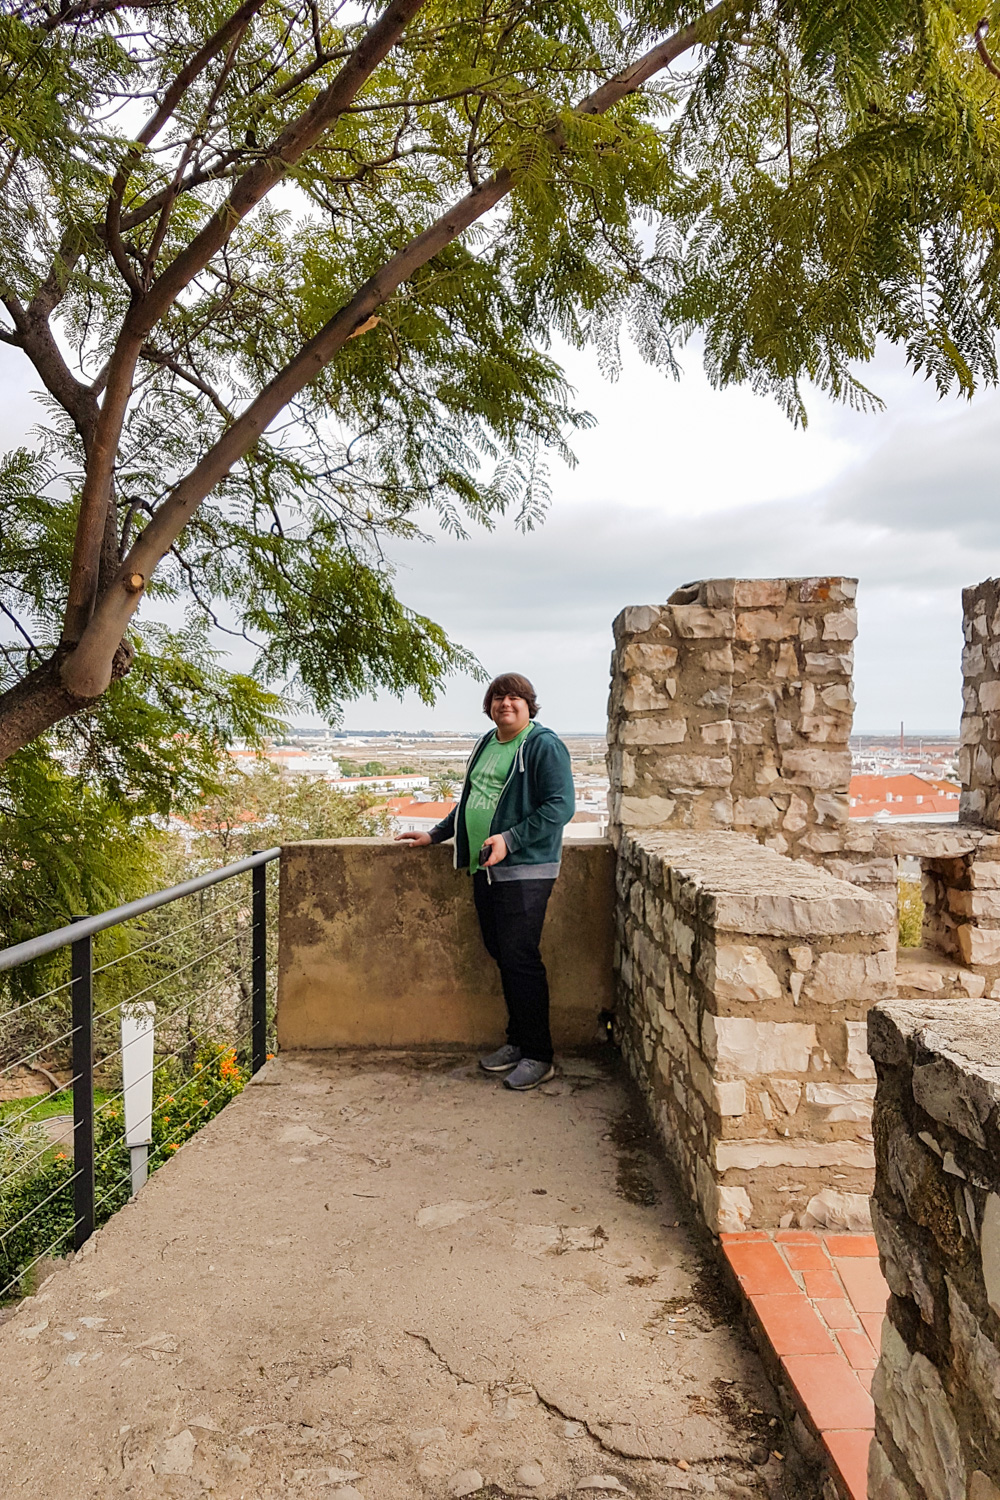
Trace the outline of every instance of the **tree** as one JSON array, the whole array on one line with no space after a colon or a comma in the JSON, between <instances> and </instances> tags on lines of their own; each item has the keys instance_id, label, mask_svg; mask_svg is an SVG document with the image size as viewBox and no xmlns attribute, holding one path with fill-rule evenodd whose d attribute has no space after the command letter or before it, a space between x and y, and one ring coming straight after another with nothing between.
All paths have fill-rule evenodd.
<instances>
[{"instance_id":1,"label":"tree","mask_svg":"<svg viewBox=\"0 0 1000 1500\"><path fill-rule=\"evenodd\" d=\"M430 778L430 788L438 800L450 800L456 796L456 787L454 775L446 771L439 771Z\"/></svg>"},{"instance_id":2,"label":"tree","mask_svg":"<svg viewBox=\"0 0 1000 1500\"><path fill-rule=\"evenodd\" d=\"M258 683L290 681L323 712L376 685L433 696L442 675L466 659L433 623L398 602L380 540L414 532L427 509L453 529L511 508L530 526L545 502L542 455L584 422L545 346L552 329L579 344L594 340L611 367L623 322L649 358L673 369L677 344L701 327L712 378L772 390L800 418L804 380L854 401L872 400L851 367L885 335L944 388L995 376L991 332L997 320L994 80L971 44L981 13L960 0L880 0L866 7L815 0L625 1L389 0L384 10L313 1L28 0L3 18L1 289L8 321L0 336L23 354L46 390L51 416L39 453L17 455L0 488L19 525L44 528L42 556L5 558L2 604L12 626L0 704L0 760L120 690L139 659L134 615L144 597L185 599L192 617L255 636Z\"/></svg>"}]
</instances>

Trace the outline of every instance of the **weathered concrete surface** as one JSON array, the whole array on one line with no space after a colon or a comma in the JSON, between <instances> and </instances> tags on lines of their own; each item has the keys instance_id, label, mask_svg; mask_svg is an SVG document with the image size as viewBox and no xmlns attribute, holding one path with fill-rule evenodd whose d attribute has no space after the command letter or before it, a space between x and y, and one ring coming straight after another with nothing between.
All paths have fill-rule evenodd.
<instances>
[{"instance_id":1,"label":"weathered concrete surface","mask_svg":"<svg viewBox=\"0 0 1000 1500\"><path fill-rule=\"evenodd\" d=\"M463 1470L482 1480L481 1496L568 1497L587 1476L610 1475L633 1496L664 1497L677 1490L724 1495L800 1494L777 1459L753 1468L751 1450L790 1452L781 1423L769 1427L772 1397L696 1238L624 1111L628 1097L594 1062L573 1062L547 1091L518 1097L477 1073L466 1056L284 1056L155 1176L145 1191L0 1329L0 1493L24 1500L190 1497L340 1496L341 1500L418 1500L468 1492L453 1480Z\"/></svg>"},{"instance_id":2,"label":"weathered concrete surface","mask_svg":"<svg viewBox=\"0 0 1000 1500\"><path fill-rule=\"evenodd\" d=\"M506 1016L496 968L482 946L468 876L452 868L452 845L420 849L380 839L343 839L286 845L281 856L278 1029L282 1049L358 1046L498 1045L503 1039ZM550 979L553 1037L557 1049L590 1044L596 1039L599 1012L611 1006L613 990L614 852L608 840L576 840L564 849L562 870L550 902L541 946Z\"/></svg>"}]
</instances>

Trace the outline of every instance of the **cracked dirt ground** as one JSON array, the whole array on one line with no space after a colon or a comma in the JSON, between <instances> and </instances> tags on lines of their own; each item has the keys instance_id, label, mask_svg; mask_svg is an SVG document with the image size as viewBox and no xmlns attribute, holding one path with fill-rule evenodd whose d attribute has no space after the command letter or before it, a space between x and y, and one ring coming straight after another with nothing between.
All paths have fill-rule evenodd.
<instances>
[{"instance_id":1,"label":"cracked dirt ground","mask_svg":"<svg viewBox=\"0 0 1000 1500\"><path fill-rule=\"evenodd\" d=\"M30 1500L88 1500L89 1496L196 1497L338 1496L343 1500L417 1500L461 1494L556 1497L627 1492L636 1496L796 1494L781 1459L758 1463L769 1449L788 1452L766 1380L715 1277L708 1247L650 1154L627 1093L600 1061L566 1059L559 1078L539 1092L517 1096L479 1073L468 1056L284 1054L151 1180L146 1189L0 1328L0 1493Z\"/></svg>"}]
</instances>

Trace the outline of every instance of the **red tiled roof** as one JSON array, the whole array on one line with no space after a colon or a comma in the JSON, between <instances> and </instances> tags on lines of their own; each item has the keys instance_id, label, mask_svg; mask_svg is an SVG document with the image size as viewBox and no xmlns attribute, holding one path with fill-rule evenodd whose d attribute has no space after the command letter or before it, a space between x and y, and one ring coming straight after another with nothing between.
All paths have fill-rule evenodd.
<instances>
[{"instance_id":1,"label":"red tiled roof","mask_svg":"<svg viewBox=\"0 0 1000 1500\"><path fill-rule=\"evenodd\" d=\"M850 816L854 818L872 817L881 812L893 816L906 816L940 814L953 814L957 812L960 787L949 781L909 774L893 777L883 777L871 775L853 775L850 784Z\"/></svg>"}]
</instances>

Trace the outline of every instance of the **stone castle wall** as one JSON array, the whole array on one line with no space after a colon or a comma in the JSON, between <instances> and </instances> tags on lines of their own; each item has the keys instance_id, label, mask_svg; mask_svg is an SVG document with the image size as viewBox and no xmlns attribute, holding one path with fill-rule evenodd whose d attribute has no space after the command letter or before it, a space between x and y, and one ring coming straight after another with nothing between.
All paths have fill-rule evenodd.
<instances>
[{"instance_id":1,"label":"stone castle wall","mask_svg":"<svg viewBox=\"0 0 1000 1500\"><path fill-rule=\"evenodd\" d=\"M801 861L792 861L738 833L624 832L619 848L616 957L618 1030L624 1054L649 1103L653 1121L712 1230L791 1226L857 1228L867 1223L874 1162L870 1122L874 1072L865 1047L865 1016L871 1003L894 992L895 936L886 903Z\"/></svg>"},{"instance_id":2,"label":"stone castle wall","mask_svg":"<svg viewBox=\"0 0 1000 1500\"><path fill-rule=\"evenodd\" d=\"M616 620L609 725L612 825L623 828L735 829L753 834L779 853L817 855L840 850L849 806L852 646L856 632L855 581L843 578L782 580L708 580L677 591L666 606L626 608Z\"/></svg>"},{"instance_id":3,"label":"stone castle wall","mask_svg":"<svg viewBox=\"0 0 1000 1500\"><path fill-rule=\"evenodd\" d=\"M961 726L960 774L962 785L960 821L1000 830L1000 580L989 579L963 591L963 710Z\"/></svg>"},{"instance_id":4,"label":"stone castle wall","mask_svg":"<svg viewBox=\"0 0 1000 1500\"><path fill-rule=\"evenodd\" d=\"M874 1121L877 1162L873 1216L884 1272L892 1292L872 1394L876 1405L876 1436L870 1451L868 1500L1000 1500L1000 1014L994 1001L894 1002L877 1006L869 1020L870 1049L879 1072Z\"/></svg>"}]
</instances>

